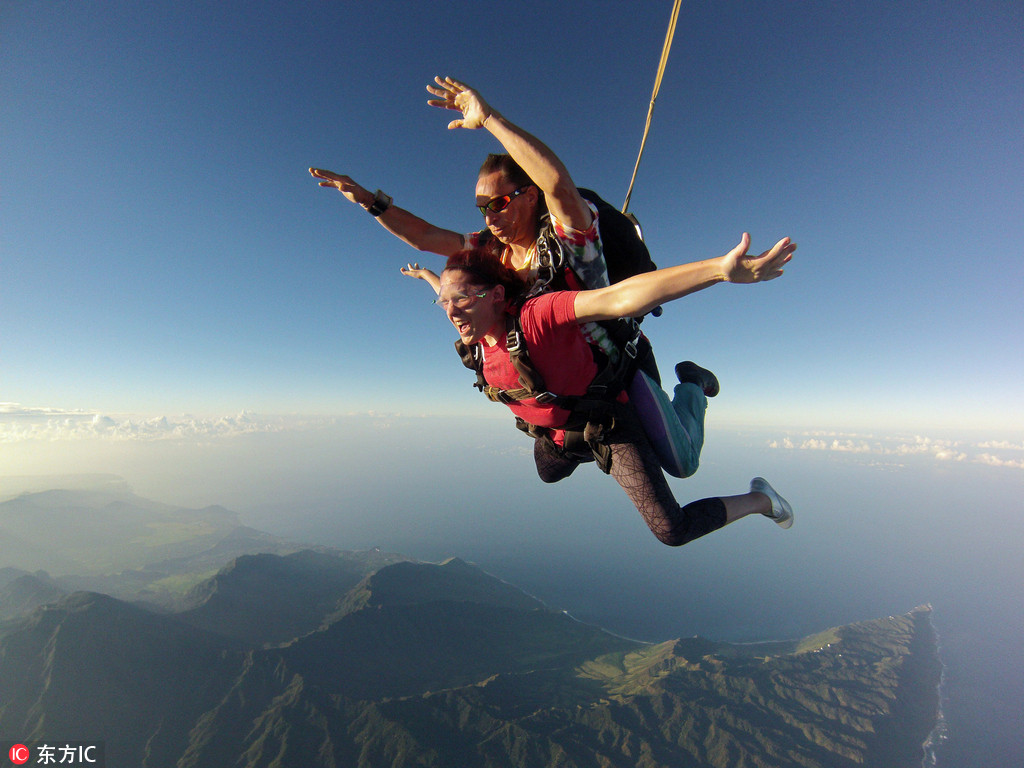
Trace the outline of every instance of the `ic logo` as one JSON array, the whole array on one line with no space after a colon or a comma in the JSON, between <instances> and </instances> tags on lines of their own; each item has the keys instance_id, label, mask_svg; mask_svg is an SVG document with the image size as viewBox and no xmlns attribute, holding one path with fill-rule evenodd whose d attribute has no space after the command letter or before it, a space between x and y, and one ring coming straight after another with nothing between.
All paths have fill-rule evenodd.
<instances>
[{"instance_id":1,"label":"ic logo","mask_svg":"<svg viewBox=\"0 0 1024 768\"><path fill-rule=\"evenodd\" d=\"M30 751L24 744L14 744L9 751L9 757L12 763L16 765L24 765L30 758Z\"/></svg>"}]
</instances>

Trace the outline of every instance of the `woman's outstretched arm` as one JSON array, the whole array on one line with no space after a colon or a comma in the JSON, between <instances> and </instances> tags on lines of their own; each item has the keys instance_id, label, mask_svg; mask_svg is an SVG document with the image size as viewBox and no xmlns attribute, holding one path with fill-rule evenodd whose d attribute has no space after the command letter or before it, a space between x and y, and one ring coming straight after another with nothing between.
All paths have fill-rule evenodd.
<instances>
[{"instance_id":1,"label":"woman's outstretched arm","mask_svg":"<svg viewBox=\"0 0 1024 768\"><path fill-rule=\"evenodd\" d=\"M782 275L784 265L790 261L797 245L785 237L767 251L756 256L747 253L751 237L745 232L739 244L723 256L636 275L610 286L578 293L574 303L577 322L581 323L625 317L642 316L656 307L721 282L742 283L755 283L774 279Z\"/></svg>"}]
</instances>

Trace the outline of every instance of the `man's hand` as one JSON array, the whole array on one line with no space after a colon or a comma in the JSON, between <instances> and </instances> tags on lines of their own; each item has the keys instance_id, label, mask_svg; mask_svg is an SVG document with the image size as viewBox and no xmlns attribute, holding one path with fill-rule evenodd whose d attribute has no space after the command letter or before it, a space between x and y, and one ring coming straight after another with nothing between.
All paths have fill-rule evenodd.
<instances>
[{"instance_id":1,"label":"man's hand","mask_svg":"<svg viewBox=\"0 0 1024 768\"><path fill-rule=\"evenodd\" d=\"M321 179L320 186L325 187L334 187L344 194L347 199L365 208L369 208L374 203L374 194L359 185L346 175L339 174L329 171L310 167L309 172L315 178Z\"/></svg>"},{"instance_id":2,"label":"man's hand","mask_svg":"<svg viewBox=\"0 0 1024 768\"><path fill-rule=\"evenodd\" d=\"M747 254L750 243L750 234L744 233L739 244L728 253L722 257L721 264L722 272L727 282L736 283L754 283L775 279L783 274L783 266L789 262L797 246L787 237L779 241L770 249L757 256Z\"/></svg>"},{"instance_id":3,"label":"man's hand","mask_svg":"<svg viewBox=\"0 0 1024 768\"><path fill-rule=\"evenodd\" d=\"M487 119L496 113L480 96L477 92L465 84L456 81L449 77L442 78L439 76L434 78L438 86L428 85L426 88L428 92L440 98L428 100L428 105L462 112L463 118L450 121L447 127L451 129L463 128L470 129L476 129L482 127Z\"/></svg>"},{"instance_id":4,"label":"man's hand","mask_svg":"<svg viewBox=\"0 0 1024 768\"><path fill-rule=\"evenodd\" d=\"M395 205L389 205L383 213L375 217L375 221L386 230L417 250L431 252L447 257L465 248L467 242L462 234L435 226L404 209ZM374 206L376 195L355 182L348 176L317 168L309 168L310 175L320 180L320 186L336 188L348 199L368 211Z\"/></svg>"}]
</instances>

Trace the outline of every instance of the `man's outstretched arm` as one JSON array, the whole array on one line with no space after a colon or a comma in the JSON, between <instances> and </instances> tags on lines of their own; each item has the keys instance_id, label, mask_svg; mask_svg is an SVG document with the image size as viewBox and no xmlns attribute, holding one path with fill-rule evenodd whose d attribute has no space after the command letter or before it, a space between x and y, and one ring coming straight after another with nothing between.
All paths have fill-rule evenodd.
<instances>
[{"instance_id":1,"label":"man's outstretched arm","mask_svg":"<svg viewBox=\"0 0 1024 768\"><path fill-rule=\"evenodd\" d=\"M375 217L385 229L417 250L435 253L447 257L465 248L464 236L459 233L438 227L393 204L388 204L384 210ZM344 194L347 199L371 212L376 201L375 194L366 189L347 176L322 169L310 168L309 172L315 178L320 179L320 186L335 188Z\"/></svg>"},{"instance_id":2,"label":"man's outstretched arm","mask_svg":"<svg viewBox=\"0 0 1024 768\"><path fill-rule=\"evenodd\" d=\"M427 91L439 98L427 101L430 105L461 112L463 116L448 123L448 129L462 128L475 129L482 127L490 132L544 193L548 209L559 221L573 229L586 231L592 223L592 212L580 195L567 169L553 151L537 138L505 118L470 87L449 77L435 77L436 86L427 86Z\"/></svg>"}]
</instances>

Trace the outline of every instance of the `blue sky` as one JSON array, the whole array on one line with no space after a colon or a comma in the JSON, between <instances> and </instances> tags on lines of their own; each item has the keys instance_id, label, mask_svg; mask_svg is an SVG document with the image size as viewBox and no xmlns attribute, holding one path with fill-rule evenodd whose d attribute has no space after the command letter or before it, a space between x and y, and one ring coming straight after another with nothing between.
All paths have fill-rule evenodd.
<instances>
[{"instance_id":1,"label":"blue sky","mask_svg":"<svg viewBox=\"0 0 1024 768\"><path fill-rule=\"evenodd\" d=\"M306 413L480 411L449 348L453 334L429 304L423 285L400 277L397 268L416 255L337 194L317 187L304 171L310 164L345 172L437 224L468 232L481 224L471 202L475 168L496 143L485 132L445 131L448 115L427 106L424 85L447 72L476 86L490 102L553 146L579 182L621 203L637 151L671 3L521 2L498 9L480 3L249 3L23 2L1 8L0 180L2 188L0 400L26 409L153 416ZM765 286L721 286L675 305L649 328L664 365L689 357L717 370L723 383L721 419L815 427L1004 428L1024 425L1021 342L1024 60L1020 3L878 3L684 4L632 203L657 261L663 265L721 254L748 229L758 250L789 234L801 245L785 278Z\"/></svg>"}]
</instances>

